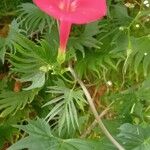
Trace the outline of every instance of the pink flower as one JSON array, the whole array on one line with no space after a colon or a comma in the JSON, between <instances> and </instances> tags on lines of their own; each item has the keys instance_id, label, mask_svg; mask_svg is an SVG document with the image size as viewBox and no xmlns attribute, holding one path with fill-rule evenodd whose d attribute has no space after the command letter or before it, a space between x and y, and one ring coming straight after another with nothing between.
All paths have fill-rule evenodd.
<instances>
[{"instance_id":1,"label":"pink flower","mask_svg":"<svg viewBox=\"0 0 150 150\"><path fill-rule=\"evenodd\" d=\"M60 45L58 53L59 56L64 55L65 55L66 47L69 36L70 31L72 23L73 24L83 24L95 21L102 18L102 17L106 15L107 8L106 7L106 0L33 0L33 1L41 10L45 12L49 15L52 16L60 21L59 33L60 35Z\"/></svg>"}]
</instances>

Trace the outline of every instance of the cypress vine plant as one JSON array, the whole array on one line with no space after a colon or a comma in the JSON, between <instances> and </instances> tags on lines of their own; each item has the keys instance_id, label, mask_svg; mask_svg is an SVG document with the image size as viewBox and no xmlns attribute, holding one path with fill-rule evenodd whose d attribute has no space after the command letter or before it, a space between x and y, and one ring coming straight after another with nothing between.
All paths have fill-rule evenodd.
<instances>
[{"instance_id":1,"label":"cypress vine plant","mask_svg":"<svg viewBox=\"0 0 150 150\"><path fill-rule=\"evenodd\" d=\"M149 54L150 56L149 1L145 0L138 0L134 1L124 0L55 0L34 0L34 3L27 1L18 5L17 10L13 7L5 11L12 11L16 14L9 19L13 21L8 25L9 29L4 37L5 20L4 9L0 9L1 21L4 25L0 25L0 130L0 149L17 150L27 149L32 150L102 150L116 149L123 150L149 150L150 146L150 106L150 74L149 70L150 66ZM18 4L17 0L9 5ZM107 4L107 16L106 13L106 2ZM4 5L3 0L0 4Z\"/></svg>"}]
</instances>

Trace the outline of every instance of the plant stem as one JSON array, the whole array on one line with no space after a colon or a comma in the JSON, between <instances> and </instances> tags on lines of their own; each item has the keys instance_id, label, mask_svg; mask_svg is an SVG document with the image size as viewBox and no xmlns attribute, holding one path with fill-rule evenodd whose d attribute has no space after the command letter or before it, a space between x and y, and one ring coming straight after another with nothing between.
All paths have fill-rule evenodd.
<instances>
[{"instance_id":1,"label":"plant stem","mask_svg":"<svg viewBox=\"0 0 150 150\"><path fill-rule=\"evenodd\" d=\"M91 133L92 130L97 124L98 123L96 119L95 119L89 127L81 134L80 138L84 138ZM106 109L102 111L102 112L99 116L99 118L101 118L105 116L107 113L109 109L110 111L110 107L107 107Z\"/></svg>"},{"instance_id":2,"label":"plant stem","mask_svg":"<svg viewBox=\"0 0 150 150\"><path fill-rule=\"evenodd\" d=\"M69 68L68 68L71 73L75 79L77 81L78 81L79 84L84 92L85 95L87 99L90 106L91 110L92 111L94 116L95 116L95 118L97 121L100 127L103 132L112 143L114 145L119 149L117 150L126 150L122 147L123 146L119 144L109 132L103 123L101 119L101 117L100 119L97 111L94 105L93 100L91 97L91 96L88 91L83 82L79 79L71 65L72 64L69 64Z\"/></svg>"}]
</instances>

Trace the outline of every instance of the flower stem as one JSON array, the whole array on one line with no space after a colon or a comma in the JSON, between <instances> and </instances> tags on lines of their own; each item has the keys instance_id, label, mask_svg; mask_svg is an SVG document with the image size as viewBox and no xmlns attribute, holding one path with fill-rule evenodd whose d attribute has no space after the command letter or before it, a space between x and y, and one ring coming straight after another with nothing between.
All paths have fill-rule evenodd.
<instances>
[{"instance_id":1,"label":"flower stem","mask_svg":"<svg viewBox=\"0 0 150 150\"><path fill-rule=\"evenodd\" d=\"M84 131L80 137L80 138L84 138L89 134L90 134L93 128L97 125L98 121L95 119L91 125ZM103 110L99 116L100 119L106 115L110 109L110 107L113 103L113 102L104 110Z\"/></svg>"},{"instance_id":2,"label":"flower stem","mask_svg":"<svg viewBox=\"0 0 150 150\"><path fill-rule=\"evenodd\" d=\"M69 70L75 79L80 85L82 89L83 90L85 95L87 99L89 104L94 116L95 116L96 121L97 120L100 127L103 132L112 143L114 145L119 149L117 150L126 150L122 147L123 146L119 144L109 132L103 123L100 117L99 116L97 111L95 107L92 99L91 96L88 91L84 84L78 77L72 67L70 63L69 65Z\"/></svg>"}]
</instances>

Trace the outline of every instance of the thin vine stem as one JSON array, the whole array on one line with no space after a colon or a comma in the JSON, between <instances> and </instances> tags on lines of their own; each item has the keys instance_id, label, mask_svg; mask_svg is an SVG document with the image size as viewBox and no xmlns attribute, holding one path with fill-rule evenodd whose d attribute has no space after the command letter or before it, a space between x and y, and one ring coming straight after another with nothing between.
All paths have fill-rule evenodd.
<instances>
[{"instance_id":1,"label":"thin vine stem","mask_svg":"<svg viewBox=\"0 0 150 150\"><path fill-rule=\"evenodd\" d=\"M119 149L117 150L125 150L125 149L121 144L117 142L107 129L103 123L101 119L100 117L99 119L99 115L97 111L93 102L93 100L89 92L83 82L80 80L72 67L71 63L70 65L69 63L69 67L68 69L72 75L79 84L84 92L85 95L90 106L92 112L99 125L99 126L108 139L111 141L114 146L117 146L115 147Z\"/></svg>"},{"instance_id":2,"label":"thin vine stem","mask_svg":"<svg viewBox=\"0 0 150 150\"><path fill-rule=\"evenodd\" d=\"M80 138L84 138L91 133L92 130L97 124L98 123L96 119L95 119L89 127L81 134ZM106 115L110 109L110 106L115 102L112 102L107 108L103 110L99 116L100 119Z\"/></svg>"}]
</instances>

